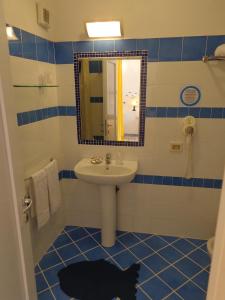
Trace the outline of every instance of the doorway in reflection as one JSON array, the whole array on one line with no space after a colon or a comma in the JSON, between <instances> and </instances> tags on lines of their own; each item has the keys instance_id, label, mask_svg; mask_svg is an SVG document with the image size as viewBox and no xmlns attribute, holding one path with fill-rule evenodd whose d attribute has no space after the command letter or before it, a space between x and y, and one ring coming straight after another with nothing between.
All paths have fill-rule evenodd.
<instances>
[{"instance_id":1,"label":"doorway in reflection","mask_svg":"<svg viewBox=\"0 0 225 300\"><path fill-rule=\"evenodd\" d=\"M87 140L124 141L134 141L138 142L139 138L139 134L140 112L139 108L140 100L140 92L141 58L127 57L125 58L84 58L80 59L80 70L79 74L80 88L81 133L81 138Z\"/></svg>"}]
</instances>

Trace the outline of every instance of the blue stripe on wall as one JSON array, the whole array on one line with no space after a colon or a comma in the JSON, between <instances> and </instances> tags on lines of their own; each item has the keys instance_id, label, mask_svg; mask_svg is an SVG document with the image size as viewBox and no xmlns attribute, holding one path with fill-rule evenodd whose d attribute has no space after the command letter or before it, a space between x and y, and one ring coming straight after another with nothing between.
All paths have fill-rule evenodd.
<instances>
[{"instance_id":1,"label":"blue stripe on wall","mask_svg":"<svg viewBox=\"0 0 225 300\"><path fill-rule=\"evenodd\" d=\"M61 116L76 116L76 107L74 106L57 106L53 107L49 107L41 109L31 111L23 112L17 114L17 122L18 126L20 126L36 122L47 119L52 117Z\"/></svg>"},{"instance_id":2,"label":"blue stripe on wall","mask_svg":"<svg viewBox=\"0 0 225 300\"><path fill-rule=\"evenodd\" d=\"M213 107L146 107L145 115L146 117L155 118L181 118L190 115L196 118L200 118L219 119L224 119L225 117L225 108Z\"/></svg>"},{"instance_id":3,"label":"blue stripe on wall","mask_svg":"<svg viewBox=\"0 0 225 300\"><path fill-rule=\"evenodd\" d=\"M16 27L13 27L18 38L18 41L9 41L9 47L10 55L34 60L60 64L73 64L73 52L113 51L149 50L148 62L163 61L197 61L201 60L203 55L212 55L214 52L217 46L225 42L225 35L215 36L193 36L185 37L163 38L134 39L114 40L106 41L102 40L94 41L80 41L52 42Z\"/></svg>"},{"instance_id":4,"label":"blue stripe on wall","mask_svg":"<svg viewBox=\"0 0 225 300\"><path fill-rule=\"evenodd\" d=\"M215 108L205 107L201 108L197 107L192 108L186 107L146 107L145 116L148 118L181 118L186 116L191 115L197 118L220 119L225 119L225 108ZM76 116L77 114L75 106L57 106L53 107L49 107L41 109L31 111L23 112L17 114L17 120L18 126L20 126L36 122L47 119L52 117L61 116ZM93 103L102 103L95 99L90 101Z\"/></svg>"},{"instance_id":5,"label":"blue stripe on wall","mask_svg":"<svg viewBox=\"0 0 225 300\"><path fill-rule=\"evenodd\" d=\"M46 39L44 39L38 36L28 32L16 27L13 27L18 40L14 41L9 41L9 52L11 56L23 57L23 58L50 63L55 64L55 43Z\"/></svg>"},{"instance_id":6,"label":"blue stripe on wall","mask_svg":"<svg viewBox=\"0 0 225 300\"><path fill-rule=\"evenodd\" d=\"M223 180L219 179L197 178L187 179L183 177L178 177L151 175L145 175L137 174L132 182L132 183L147 184L163 185L180 186L196 187L207 188L221 189L222 185L222 181ZM77 179L77 178L74 171L72 170L63 170L59 172L59 179Z\"/></svg>"}]
</instances>

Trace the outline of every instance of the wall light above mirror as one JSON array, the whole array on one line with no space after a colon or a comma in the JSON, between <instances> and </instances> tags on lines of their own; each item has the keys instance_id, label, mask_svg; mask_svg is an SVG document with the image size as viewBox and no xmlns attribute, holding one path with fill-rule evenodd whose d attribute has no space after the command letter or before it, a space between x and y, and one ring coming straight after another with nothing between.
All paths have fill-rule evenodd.
<instances>
[{"instance_id":1,"label":"wall light above mirror","mask_svg":"<svg viewBox=\"0 0 225 300\"><path fill-rule=\"evenodd\" d=\"M6 25L6 31L7 37L9 41L15 41L19 39L17 37L12 26Z\"/></svg>"},{"instance_id":2,"label":"wall light above mirror","mask_svg":"<svg viewBox=\"0 0 225 300\"><path fill-rule=\"evenodd\" d=\"M76 53L74 60L77 115L77 120L78 142L82 144L136 146L144 146L144 140L145 111L146 97L147 61L147 51L134 51L118 52L113 52Z\"/></svg>"},{"instance_id":3,"label":"wall light above mirror","mask_svg":"<svg viewBox=\"0 0 225 300\"><path fill-rule=\"evenodd\" d=\"M87 33L89 38L102 38L117 37L121 37L121 26L120 21L108 21L104 22L87 22L86 25Z\"/></svg>"}]
</instances>

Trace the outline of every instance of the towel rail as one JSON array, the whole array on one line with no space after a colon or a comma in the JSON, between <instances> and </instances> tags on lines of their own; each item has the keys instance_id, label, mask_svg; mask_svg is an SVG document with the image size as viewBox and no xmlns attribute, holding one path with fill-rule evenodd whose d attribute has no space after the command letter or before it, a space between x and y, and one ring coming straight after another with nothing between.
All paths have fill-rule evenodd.
<instances>
[{"instance_id":1,"label":"towel rail","mask_svg":"<svg viewBox=\"0 0 225 300\"><path fill-rule=\"evenodd\" d=\"M225 56L203 56L202 61L205 63L209 61L225 61Z\"/></svg>"},{"instance_id":2,"label":"towel rail","mask_svg":"<svg viewBox=\"0 0 225 300\"><path fill-rule=\"evenodd\" d=\"M26 177L24 180L24 181L28 181L32 179L32 176L28 176L30 177ZM50 162L52 162L54 159L55 158L50 158Z\"/></svg>"}]
</instances>

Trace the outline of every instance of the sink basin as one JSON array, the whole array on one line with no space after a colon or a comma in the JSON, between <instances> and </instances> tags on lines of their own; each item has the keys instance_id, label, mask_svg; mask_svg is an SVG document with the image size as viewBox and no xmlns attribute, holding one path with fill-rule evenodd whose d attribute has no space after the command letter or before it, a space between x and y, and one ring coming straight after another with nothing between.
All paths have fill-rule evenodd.
<instances>
[{"instance_id":1,"label":"sink basin","mask_svg":"<svg viewBox=\"0 0 225 300\"><path fill-rule=\"evenodd\" d=\"M101 242L104 247L112 247L115 243L116 237L117 219L116 215L117 211L117 200L116 185L120 185L122 184L131 182L135 176L137 171L138 165L137 161L123 161L122 164L118 164L113 159L110 164L106 166L105 162L98 164L92 164L90 159L83 159L79 162L78 162L74 168L75 173L78 178L86 182L91 183L97 184L99 187L101 203L101 224L102 229L101 234Z\"/></svg>"},{"instance_id":2,"label":"sink basin","mask_svg":"<svg viewBox=\"0 0 225 300\"><path fill-rule=\"evenodd\" d=\"M90 183L105 185L117 185L131 182L135 176L137 171L138 165L137 161L125 161L121 164L116 164L116 161L112 160L110 164L106 166L105 162L95 165L90 162L90 159L83 159L79 162L78 162L74 169L75 173L78 178Z\"/></svg>"}]
</instances>

